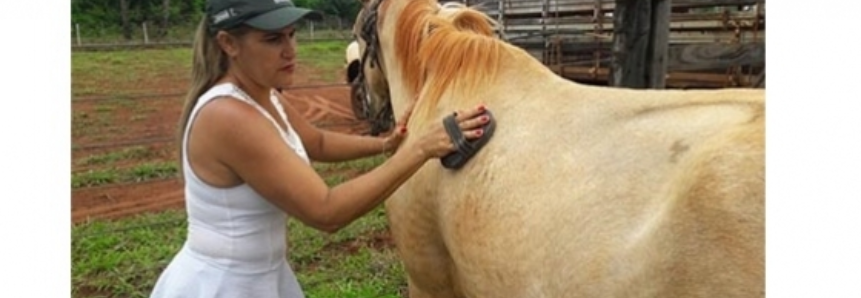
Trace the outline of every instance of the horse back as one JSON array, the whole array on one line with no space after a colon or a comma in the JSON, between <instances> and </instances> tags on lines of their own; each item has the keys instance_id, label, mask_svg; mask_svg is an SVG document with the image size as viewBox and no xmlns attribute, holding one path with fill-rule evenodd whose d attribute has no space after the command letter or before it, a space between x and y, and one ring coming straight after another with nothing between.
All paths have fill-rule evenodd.
<instances>
[{"instance_id":1,"label":"horse back","mask_svg":"<svg viewBox=\"0 0 861 298\"><path fill-rule=\"evenodd\" d=\"M426 220L422 223L414 219L393 222L402 231L422 231L425 235L401 233L399 243L416 242L414 237L424 237L424 247L437 246L444 252L435 255L444 259L428 263L445 264L451 280L461 291L482 296L558 296L576 292L607 297L641 297L723 293L736 294L761 287L764 103L747 91L684 93L673 91L647 92L578 86L530 95L507 90L499 94L488 94L483 98L508 98L512 100L487 103L498 120L496 135L468 165L459 171L448 171L434 164L426 165L404 188L392 211L398 219L418 215Z\"/></svg>"}]
</instances>

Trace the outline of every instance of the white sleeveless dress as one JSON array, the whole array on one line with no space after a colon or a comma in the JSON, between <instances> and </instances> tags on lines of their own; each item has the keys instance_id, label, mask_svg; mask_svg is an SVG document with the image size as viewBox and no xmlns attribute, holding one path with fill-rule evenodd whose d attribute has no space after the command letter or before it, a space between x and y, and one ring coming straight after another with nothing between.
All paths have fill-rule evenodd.
<instances>
[{"instance_id":1,"label":"white sleeveless dress","mask_svg":"<svg viewBox=\"0 0 861 298\"><path fill-rule=\"evenodd\" d=\"M181 249L160 276L151 294L150 298L216 298L303 298L304 294L291 267L287 262L286 214L261 196L246 184L228 188L213 187L199 179L189 165L188 159L184 157L185 201L188 217L187 239ZM308 163L308 156L299 137L288 122L282 106L273 93L271 99L288 129L286 133L264 109L233 84L227 83L214 86L200 97L189 118L191 124L200 108L217 96L230 95L256 107L275 125L286 144ZM186 153L188 127L184 133L182 150Z\"/></svg>"}]
</instances>

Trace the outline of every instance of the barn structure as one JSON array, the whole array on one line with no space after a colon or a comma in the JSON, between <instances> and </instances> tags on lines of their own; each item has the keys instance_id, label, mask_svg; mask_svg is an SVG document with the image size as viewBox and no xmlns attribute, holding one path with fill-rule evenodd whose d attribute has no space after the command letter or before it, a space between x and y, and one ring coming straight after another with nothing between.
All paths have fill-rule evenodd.
<instances>
[{"instance_id":1,"label":"barn structure","mask_svg":"<svg viewBox=\"0 0 861 298\"><path fill-rule=\"evenodd\" d=\"M497 20L503 38L513 44L525 49L555 72L571 80L590 84L648 88L691 88L764 87L765 51L765 0L462 0L458 2L476 7Z\"/></svg>"}]
</instances>

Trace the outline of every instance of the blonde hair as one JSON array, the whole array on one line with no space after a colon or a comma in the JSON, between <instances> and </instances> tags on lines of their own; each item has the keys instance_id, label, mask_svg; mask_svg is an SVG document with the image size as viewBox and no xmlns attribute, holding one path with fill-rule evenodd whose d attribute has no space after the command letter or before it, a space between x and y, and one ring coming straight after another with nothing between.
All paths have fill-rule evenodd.
<instances>
[{"instance_id":1,"label":"blonde hair","mask_svg":"<svg viewBox=\"0 0 861 298\"><path fill-rule=\"evenodd\" d=\"M195 35L192 52L191 86L185 97L183 109L180 118L177 133L177 141L179 164L179 168L183 169L183 137L188 124L191 112L197 103L200 96L204 93L226 74L229 64L227 57L218 44L214 33L209 32L207 17L203 17L198 26ZM226 31L230 34L238 37L243 35L249 31L249 27L242 26ZM180 178L184 178L182 169L180 172Z\"/></svg>"}]
</instances>

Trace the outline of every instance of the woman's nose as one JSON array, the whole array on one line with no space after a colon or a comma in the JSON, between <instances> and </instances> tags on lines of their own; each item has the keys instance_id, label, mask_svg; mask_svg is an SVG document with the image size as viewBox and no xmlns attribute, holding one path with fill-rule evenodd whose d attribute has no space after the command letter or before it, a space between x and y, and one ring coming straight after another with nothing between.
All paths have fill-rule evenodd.
<instances>
[{"instance_id":1,"label":"woman's nose","mask_svg":"<svg viewBox=\"0 0 861 298\"><path fill-rule=\"evenodd\" d=\"M282 56L285 58L291 58L295 57L296 52L296 48L295 43L289 42L287 42L284 46L282 50Z\"/></svg>"}]
</instances>

